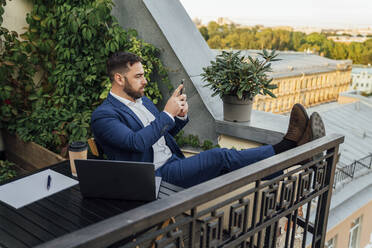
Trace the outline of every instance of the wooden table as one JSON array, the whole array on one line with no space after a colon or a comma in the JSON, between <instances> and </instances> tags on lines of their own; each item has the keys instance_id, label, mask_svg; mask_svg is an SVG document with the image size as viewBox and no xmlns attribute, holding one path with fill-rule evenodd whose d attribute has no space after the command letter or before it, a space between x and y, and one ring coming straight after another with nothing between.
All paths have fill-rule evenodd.
<instances>
[{"instance_id":1,"label":"wooden table","mask_svg":"<svg viewBox=\"0 0 372 248\"><path fill-rule=\"evenodd\" d=\"M74 231L137 207L147 203L140 201L132 201L83 198L80 192L79 184L75 186L33 203L19 209L15 209L1 202L0 203L0 247L7 247L11 248L20 247L30 247L38 245ZM163 181L160 188L159 198L164 198L181 190L181 188ZM68 160L59 163L43 169L51 169L68 176L72 177Z\"/></svg>"}]
</instances>

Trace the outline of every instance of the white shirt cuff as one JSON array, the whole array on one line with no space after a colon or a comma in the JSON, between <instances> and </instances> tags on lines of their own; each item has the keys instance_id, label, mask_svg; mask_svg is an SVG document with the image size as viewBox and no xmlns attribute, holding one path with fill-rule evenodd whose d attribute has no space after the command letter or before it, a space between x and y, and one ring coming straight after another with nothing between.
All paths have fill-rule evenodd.
<instances>
[{"instance_id":1,"label":"white shirt cuff","mask_svg":"<svg viewBox=\"0 0 372 248\"><path fill-rule=\"evenodd\" d=\"M187 119L188 115L187 117L187 113L186 115L182 117L180 116L176 116L178 119L183 120L183 121Z\"/></svg>"},{"instance_id":2,"label":"white shirt cuff","mask_svg":"<svg viewBox=\"0 0 372 248\"><path fill-rule=\"evenodd\" d=\"M169 113L166 111L162 111L164 112L174 121L175 121L173 116Z\"/></svg>"}]
</instances>

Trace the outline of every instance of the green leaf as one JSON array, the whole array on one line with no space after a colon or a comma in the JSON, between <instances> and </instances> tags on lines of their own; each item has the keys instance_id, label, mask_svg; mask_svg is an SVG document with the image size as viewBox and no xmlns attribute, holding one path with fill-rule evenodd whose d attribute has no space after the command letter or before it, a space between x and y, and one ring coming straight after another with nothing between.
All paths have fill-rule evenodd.
<instances>
[{"instance_id":1,"label":"green leaf","mask_svg":"<svg viewBox=\"0 0 372 248\"><path fill-rule=\"evenodd\" d=\"M79 32L78 31L78 25L76 21L73 21L71 24L72 31L75 33Z\"/></svg>"},{"instance_id":2,"label":"green leaf","mask_svg":"<svg viewBox=\"0 0 372 248\"><path fill-rule=\"evenodd\" d=\"M37 100L38 98L39 97L35 95L31 95L27 98L32 101L34 100Z\"/></svg>"},{"instance_id":3,"label":"green leaf","mask_svg":"<svg viewBox=\"0 0 372 248\"><path fill-rule=\"evenodd\" d=\"M92 38L92 34L89 28L88 30L87 28L86 35L87 40L90 40Z\"/></svg>"},{"instance_id":4,"label":"green leaf","mask_svg":"<svg viewBox=\"0 0 372 248\"><path fill-rule=\"evenodd\" d=\"M37 15L32 16L33 19L37 21L40 21L41 19L41 17Z\"/></svg>"},{"instance_id":5,"label":"green leaf","mask_svg":"<svg viewBox=\"0 0 372 248\"><path fill-rule=\"evenodd\" d=\"M17 109L14 109L14 107L11 111L14 115L18 115L18 113Z\"/></svg>"},{"instance_id":6,"label":"green leaf","mask_svg":"<svg viewBox=\"0 0 372 248\"><path fill-rule=\"evenodd\" d=\"M13 87L6 85L4 86L4 90L9 91L9 92L13 91Z\"/></svg>"}]
</instances>

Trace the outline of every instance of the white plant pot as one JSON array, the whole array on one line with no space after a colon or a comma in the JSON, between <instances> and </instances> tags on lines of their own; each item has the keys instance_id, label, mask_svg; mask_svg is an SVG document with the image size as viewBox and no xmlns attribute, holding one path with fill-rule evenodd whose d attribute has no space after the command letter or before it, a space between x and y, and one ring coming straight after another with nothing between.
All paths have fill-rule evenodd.
<instances>
[{"instance_id":1,"label":"white plant pot","mask_svg":"<svg viewBox=\"0 0 372 248\"><path fill-rule=\"evenodd\" d=\"M251 115L253 103L253 99L240 99L239 100L237 96L233 96L227 95L222 98L223 104L223 116L224 120L234 122L249 122L251 118Z\"/></svg>"}]
</instances>

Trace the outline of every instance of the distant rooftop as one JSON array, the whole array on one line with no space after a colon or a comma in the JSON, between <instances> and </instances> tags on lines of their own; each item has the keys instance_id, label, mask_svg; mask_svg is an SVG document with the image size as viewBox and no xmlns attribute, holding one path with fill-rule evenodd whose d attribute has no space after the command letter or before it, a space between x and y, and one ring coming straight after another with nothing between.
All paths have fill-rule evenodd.
<instances>
[{"instance_id":1,"label":"distant rooftop","mask_svg":"<svg viewBox=\"0 0 372 248\"><path fill-rule=\"evenodd\" d=\"M366 68L360 67L353 67L352 72L354 74L358 74L363 72L365 73L372 74L372 67L364 67Z\"/></svg>"},{"instance_id":2,"label":"distant rooftop","mask_svg":"<svg viewBox=\"0 0 372 248\"><path fill-rule=\"evenodd\" d=\"M278 78L297 76L340 70L350 69L352 64L352 60L335 60L320 56L315 54L302 52L286 51L278 51L278 58L282 60L272 63L273 72L271 77ZM247 56L256 57L262 50L241 50L241 55ZM216 56L222 51L214 49L213 51Z\"/></svg>"}]
</instances>

